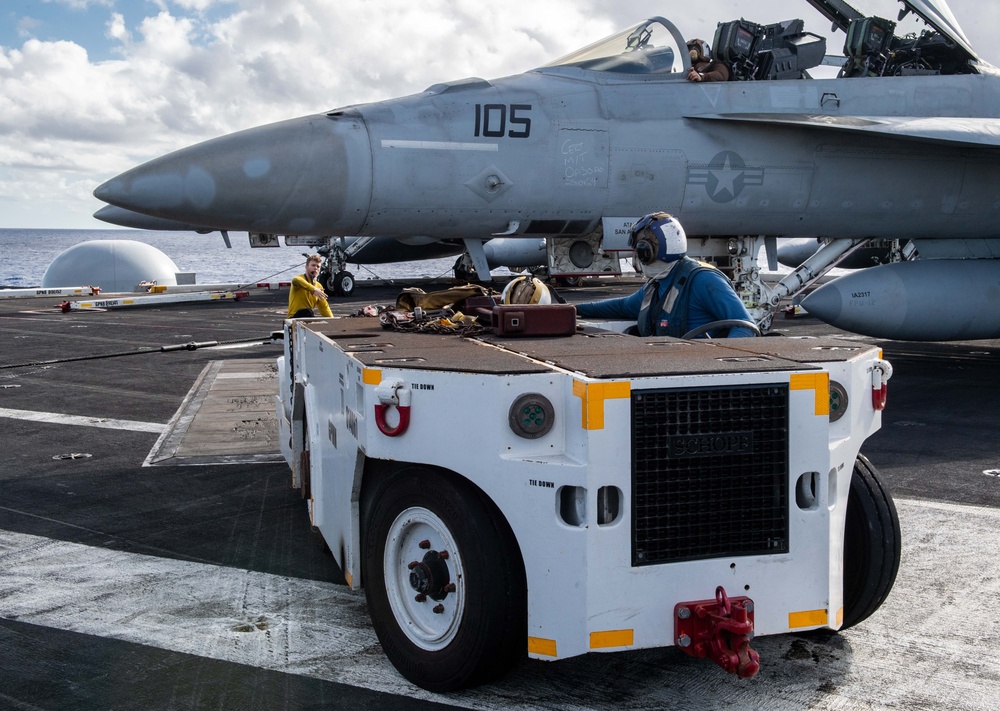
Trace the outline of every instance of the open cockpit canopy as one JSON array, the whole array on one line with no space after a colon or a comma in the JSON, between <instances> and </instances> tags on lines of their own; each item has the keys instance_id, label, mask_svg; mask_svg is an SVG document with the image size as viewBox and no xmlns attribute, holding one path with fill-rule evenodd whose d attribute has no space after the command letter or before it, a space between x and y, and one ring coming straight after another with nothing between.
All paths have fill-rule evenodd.
<instances>
[{"instance_id":1,"label":"open cockpit canopy","mask_svg":"<svg viewBox=\"0 0 1000 711\"><path fill-rule=\"evenodd\" d=\"M839 76L899 76L976 73L980 61L945 0L826 0L807 1L846 35L843 47L845 59ZM802 19L762 25L743 18L719 22L712 44L714 57L727 65L734 80L797 79L810 76L808 71L822 63L830 64L826 38L806 31ZM544 68L563 67L620 74L673 75L685 72L691 67L685 38L673 23L662 17L653 17L547 64Z\"/></svg>"},{"instance_id":2,"label":"open cockpit canopy","mask_svg":"<svg viewBox=\"0 0 1000 711\"><path fill-rule=\"evenodd\" d=\"M935 34L939 36L939 40L957 52L965 60L978 60L977 55L945 0L852 0L853 5L843 0L808 0L811 5L833 22L834 26L849 34L851 23L858 23L867 18L886 18L882 21L894 25L900 23L911 13L921 19L930 29L922 32L925 41L930 42ZM888 22L892 15L896 16L895 22ZM896 39L910 39L904 31L904 36ZM912 39L919 39L915 30Z\"/></svg>"},{"instance_id":3,"label":"open cockpit canopy","mask_svg":"<svg viewBox=\"0 0 1000 711\"><path fill-rule=\"evenodd\" d=\"M545 65L547 67L576 67L593 71L636 74L663 73L675 73L685 71L690 67L685 41L673 24L662 17L653 17L616 34L594 43Z\"/></svg>"}]
</instances>

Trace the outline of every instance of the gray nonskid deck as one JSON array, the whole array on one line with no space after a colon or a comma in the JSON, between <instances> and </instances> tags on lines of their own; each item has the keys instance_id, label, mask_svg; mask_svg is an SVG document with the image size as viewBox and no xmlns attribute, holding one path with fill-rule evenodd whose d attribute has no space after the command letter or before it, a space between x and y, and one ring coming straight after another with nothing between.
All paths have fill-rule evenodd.
<instances>
[{"instance_id":1,"label":"gray nonskid deck","mask_svg":"<svg viewBox=\"0 0 1000 711\"><path fill-rule=\"evenodd\" d=\"M764 667L756 680L742 684L711 665L669 649L586 656L555 663L527 662L499 684L448 696L419 692L396 675L373 637L362 594L348 594L336 565L310 537L307 503L290 485L289 471L259 427L277 387L266 371L281 352L279 344L162 353L161 344L266 338L281 325L287 294L263 292L237 302L62 315L50 297L0 303L0 413L3 453L0 484L0 707L91 711L95 709L309 708L394 709L428 708L529 709L767 708L862 709L914 706L990 710L1000 689L1000 663L971 642L1000 635L991 607L1000 575L990 548L1000 500L1000 467L994 434L1000 426L1000 342L930 344L877 341L894 367L882 429L863 447L898 499L905 545L899 581L883 608L857 628L836 636L773 636L757 640ZM843 358L871 340L837 332L811 318L778 319L776 331L807 338L780 345L784 360L795 364ZM720 348L742 356L773 355L775 338L651 346L649 368L713 362ZM515 349L533 369L548 360L584 373L592 345L576 350L576 338L553 344L523 338L479 349ZM353 298L331 303L336 315L347 316L364 304L391 303L399 289L362 284ZM190 420L172 455L149 467L141 466L169 423ZM579 302L628 294L636 285L594 281L563 296ZM247 457L244 463L195 465L194 436L218 458ZM615 336L599 346L610 361L636 345ZM374 347L362 356L385 368L392 357ZM449 346L425 346L428 361L446 359ZM246 452L225 453L235 439Z\"/></svg>"},{"instance_id":2,"label":"gray nonskid deck","mask_svg":"<svg viewBox=\"0 0 1000 711\"><path fill-rule=\"evenodd\" d=\"M284 461L278 451L278 434L275 404L278 382L275 362L272 358L235 361L212 361L206 366L167 428L144 462L149 466L259 463Z\"/></svg>"}]
</instances>

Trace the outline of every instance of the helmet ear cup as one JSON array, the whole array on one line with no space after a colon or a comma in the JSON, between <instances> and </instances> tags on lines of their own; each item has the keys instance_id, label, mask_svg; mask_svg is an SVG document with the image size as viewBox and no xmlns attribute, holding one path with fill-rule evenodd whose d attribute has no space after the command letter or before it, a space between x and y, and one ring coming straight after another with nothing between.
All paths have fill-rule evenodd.
<instances>
[{"instance_id":1,"label":"helmet ear cup","mask_svg":"<svg viewBox=\"0 0 1000 711\"><path fill-rule=\"evenodd\" d=\"M656 259L658 248L657 242L654 235L648 230L644 230L638 239L634 248L634 253L636 258L640 264L647 265L652 264Z\"/></svg>"}]
</instances>

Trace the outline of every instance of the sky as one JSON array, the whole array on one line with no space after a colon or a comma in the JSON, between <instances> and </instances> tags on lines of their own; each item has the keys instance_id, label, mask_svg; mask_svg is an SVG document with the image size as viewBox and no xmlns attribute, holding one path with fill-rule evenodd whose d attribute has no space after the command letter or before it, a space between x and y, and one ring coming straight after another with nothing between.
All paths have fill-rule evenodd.
<instances>
[{"instance_id":1,"label":"sky","mask_svg":"<svg viewBox=\"0 0 1000 711\"><path fill-rule=\"evenodd\" d=\"M842 48L843 33L831 34L829 23L804 0L614 0L508 0L499 4L476 0L68 0L6 0L0 10L0 228L104 229L110 226L91 217L103 204L90 194L96 186L128 168L178 148L244 128L339 107L417 93L435 83L473 76L491 79L526 71L656 14L671 19L686 36L712 39L717 22L745 17L761 24L801 17L807 30L828 37L828 54ZM993 35L1000 24L1000 4L990 0L951 0L950 7L973 45L985 60L1000 66L1000 48ZM880 2L883 16L895 20L897 3L889 0L850 0L859 10Z\"/></svg>"}]
</instances>

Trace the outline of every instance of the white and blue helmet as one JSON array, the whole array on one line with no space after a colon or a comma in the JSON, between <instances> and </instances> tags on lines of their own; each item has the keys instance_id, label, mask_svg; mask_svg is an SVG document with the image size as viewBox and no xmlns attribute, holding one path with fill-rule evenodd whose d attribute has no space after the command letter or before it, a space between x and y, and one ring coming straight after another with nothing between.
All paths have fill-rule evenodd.
<instances>
[{"instance_id":1,"label":"white and blue helmet","mask_svg":"<svg viewBox=\"0 0 1000 711\"><path fill-rule=\"evenodd\" d=\"M549 304L553 303L550 291L544 283L537 278L529 276L519 276L514 278L507 284L502 293L500 301L504 304Z\"/></svg>"},{"instance_id":2,"label":"white and blue helmet","mask_svg":"<svg viewBox=\"0 0 1000 711\"><path fill-rule=\"evenodd\" d=\"M677 219L665 212L657 212L645 216L632 225L629 243L635 254L635 261L643 267L651 265L655 262L673 263L686 255L687 249L687 241L685 231Z\"/></svg>"}]
</instances>

